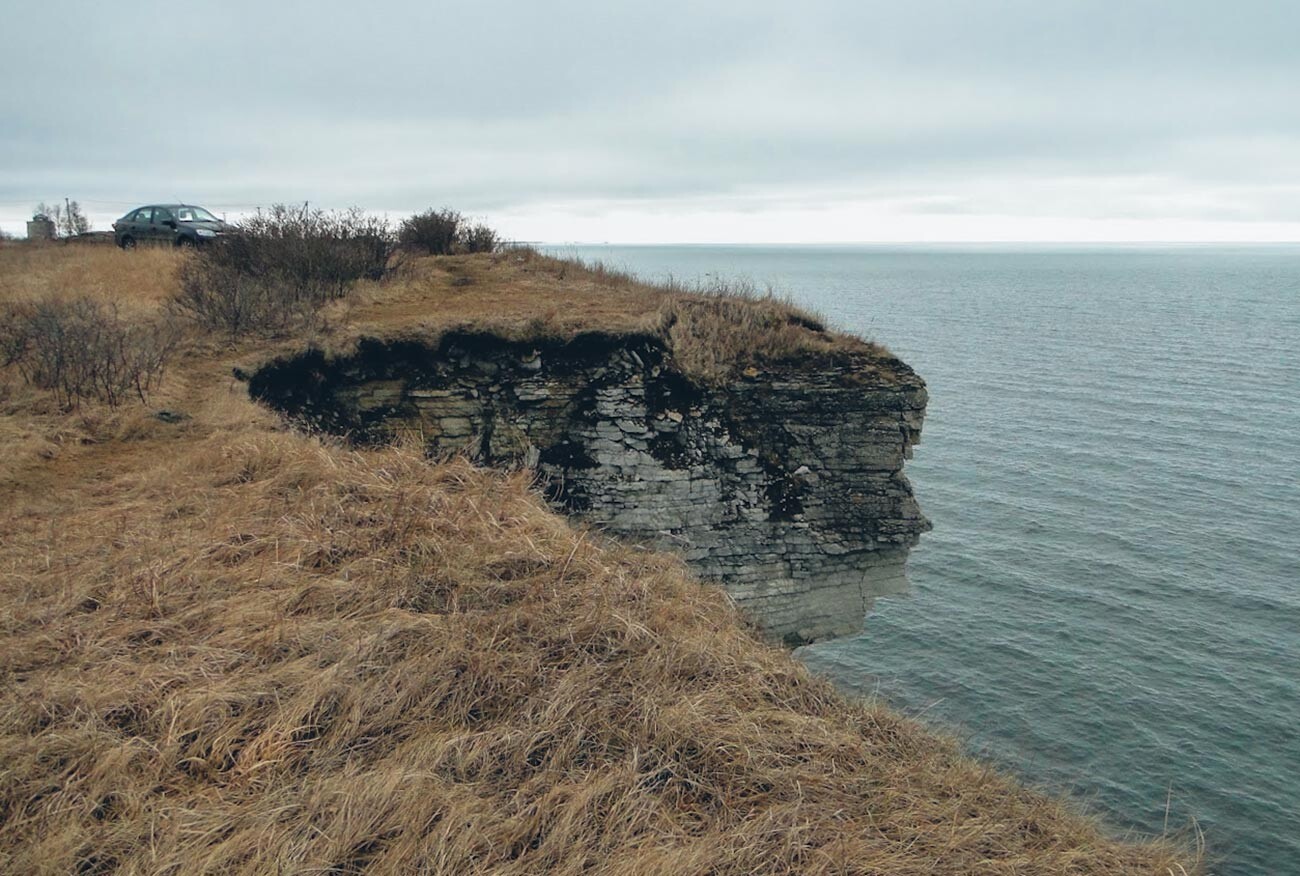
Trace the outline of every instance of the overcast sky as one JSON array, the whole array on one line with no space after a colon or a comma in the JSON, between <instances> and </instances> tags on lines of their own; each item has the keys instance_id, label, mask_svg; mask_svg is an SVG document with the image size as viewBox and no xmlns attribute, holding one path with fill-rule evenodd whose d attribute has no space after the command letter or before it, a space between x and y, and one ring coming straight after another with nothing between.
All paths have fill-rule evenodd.
<instances>
[{"instance_id":1,"label":"overcast sky","mask_svg":"<svg viewBox=\"0 0 1300 876\"><path fill-rule=\"evenodd\" d=\"M227 0L8 2L0 18L0 228L18 232L37 200L79 199L99 229L138 203L184 200L232 214L277 201L361 207L397 217L429 206L451 206L487 220L518 240L636 242L954 240L1300 240L1300 3L1241 0L1145 0L916 2L863 0L627 3Z\"/></svg>"}]
</instances>

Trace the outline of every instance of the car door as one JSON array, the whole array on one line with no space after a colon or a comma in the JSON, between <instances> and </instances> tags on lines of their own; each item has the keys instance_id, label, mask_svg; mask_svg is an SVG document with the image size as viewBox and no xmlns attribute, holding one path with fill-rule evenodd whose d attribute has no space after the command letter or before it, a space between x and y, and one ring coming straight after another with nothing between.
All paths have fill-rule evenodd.
<instances>
[{"instance_id":1,"label":"car door","mask_svg":"<svg viewBox=\"0 0 1300 876\"><path fill-rule=\"evenodd\" d=\"M145 207L139 209L132 214L129 221L128 233L134 238L137 243L147 243L150 239L150 227L152 207Z\"/></svg>"},{"instance_id":2,"label":"car door","mask_svg":"<svg viewBox=\"0 0 1300 876\"><path fill-rule=\"evenodd\" d=\"M161 244L174 244L176 239L176 225L174 217L171 211L165 207L155 206L153 210L152 224L153 232L152 239Z\"/></svg>"}]
</instances>

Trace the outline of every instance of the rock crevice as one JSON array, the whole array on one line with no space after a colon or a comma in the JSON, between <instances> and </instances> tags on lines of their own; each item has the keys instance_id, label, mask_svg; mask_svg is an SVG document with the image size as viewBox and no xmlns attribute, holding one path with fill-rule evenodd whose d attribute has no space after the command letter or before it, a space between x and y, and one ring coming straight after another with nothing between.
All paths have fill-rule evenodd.
<instances>
[{"instance_id":1,"label":"rock crevice","mask_svg":"<svg viewBox=\"0 0 1300 876\"><path fill-rule=\"evenodd\" d=\"M249 389L255 397L297 419L367 444L406 434L422 435L432 452L465 452L486 465L525 465L537 470L554 505L618 536L681 552L699 576L719 581L769 634L793 645L856 632L875 598L905 588L904 561L928 525L901 470L919 436L927 398L924 382L898 359L861 355L770 364L709 386L683 375L658 337L588 334L563 341L520 343L480 334L455 332L433 342L364 340L350 354L331 357L314 350L270 363L253 374Z\"/></svg>"}]
</instances>

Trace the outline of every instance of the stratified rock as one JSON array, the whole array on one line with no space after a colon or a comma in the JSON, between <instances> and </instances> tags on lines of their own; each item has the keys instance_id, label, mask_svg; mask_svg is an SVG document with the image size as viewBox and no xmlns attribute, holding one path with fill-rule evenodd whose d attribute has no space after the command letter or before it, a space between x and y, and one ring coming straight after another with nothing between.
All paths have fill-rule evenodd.
<instances>
[{"instance_id":1,"label":"stratified rock","mask_svg":"<svg viewBox=\"0 0 1300 876\"><path fill-rule=\"evenodd\" d=\"M422 435L433 452L464 451L486 464L536 467L554 504L616 535L679 551L702 577L718 580L772 637L796 644L857 632L875 597L906 589L904 565L909 550L929 527L901 470L920 434L927 398L924 381L898 359L860 353L767 364L720 385L703 386L680 373L657 337L584 335L567 342L515 344L485 335L456 334L433 343L368 341L351 355L329 359L315 351L264 366L249 383L252 394L292 416L363 442L382 442L401 434Z\"/></svg>"}]
</instances>

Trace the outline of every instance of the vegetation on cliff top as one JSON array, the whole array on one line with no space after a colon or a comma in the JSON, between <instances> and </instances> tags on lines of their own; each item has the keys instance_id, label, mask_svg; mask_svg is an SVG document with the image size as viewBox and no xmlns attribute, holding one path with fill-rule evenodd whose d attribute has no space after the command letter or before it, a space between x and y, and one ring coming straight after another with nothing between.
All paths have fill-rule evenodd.
<instances>
[{"instance_id":1,"label":"vegetation on cliff top","mask_svg":"<svg viewBox=\"0 0 1300 876\"><path fill-rule=\"evenodd\" d=\"M280 340L216 338L188 328L150 405L107 406L90 399L73 412L8 366L0 383L0 695L0 871L62 873L601 873L1182 874L1196 856L1171 842L1119 843L1067 803L1037 794L961 755L954 744L880 706L850 700L751 633L720 591L694 582L676 559L607 543L551 512L531 490L527 475L479 470L459 459L431 465L415 447L357 451L289 430L250 400L230 368L275 353ZM504 329L566 331L580 321L630 329L661 319L662 294L594 268L511 254L414 260L392 278L325 304L312 336L323 345L398 325L490 322ZM174 295L184 257L173 253L3 246L0 250L0 302L78 294L153 319ZM729 302L705 318L734 319Z\"/></svg>"},{"instance_id":2,"label":"vegetation on cliff top","mask_svg":"<svg viewBox=\"0 0 1300 876\"><path fill-rule=\"evenodd\" d=\"M434 338L448 329L472 329L496 334L507 340L567 339L585 331L661 336L678 367L701 383L719 383L747 369L794 360L850 358L888 379L901 373L916 378L880 345L829 329L820 317L746 281L649 281L599 263L549 257L529 248L505 249L488 257L464 256L418 260L403 265L388 287L363 289L355 299L350 330L338 334L333 343L345 345L361 336Z\"/></svg>"},{"instance_id":3,"label":"vegetation on cliff top","mask_svg":"<svg viewBox=\"0 0 1300 876\"><path fill-rule=\"evenodd\" d=\"M519 340L564 338L585 331L658 334L684 372L703 382L719 382L758 364L852 353L863 359L884 360L885 351L860 339L828 331L820 319L771 294L759 294L752 284L736 282L648 282L607 266L546 257L529 248L502 248L494 232L450 210L428 211L409 217L397 227L358 210L334 211L277 205L240 223L240 233L217 240L182 262L169 310L208 330L238 338L254 336L299 338L321 329L329 318L329 304L351 296L360 281L383 281L379 305L366 313L367 329L379 334L410 333L414 316L427 340L446 328L469 326ZM433 261L419 258L420 254L452 257Z\"/></svg>"}]
</instances>

